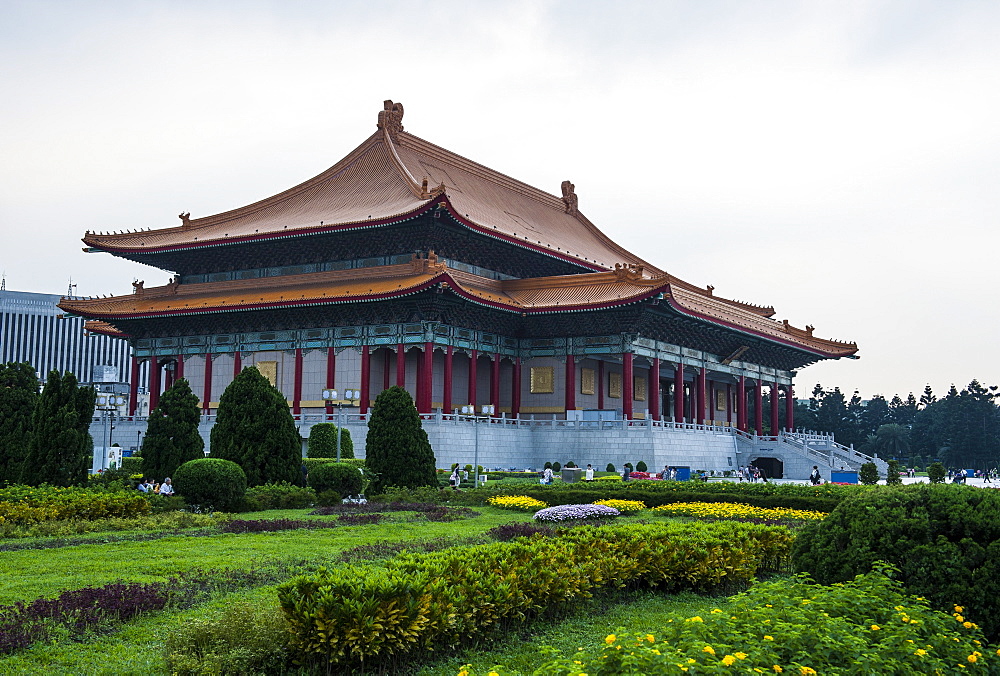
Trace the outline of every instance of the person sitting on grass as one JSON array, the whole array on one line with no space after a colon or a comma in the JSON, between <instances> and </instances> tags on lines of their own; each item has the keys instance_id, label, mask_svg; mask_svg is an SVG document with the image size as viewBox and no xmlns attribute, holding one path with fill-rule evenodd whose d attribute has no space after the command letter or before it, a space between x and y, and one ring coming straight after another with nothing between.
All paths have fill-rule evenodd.
<instances>
[{"instance_id":1,"label":"person sitting on grass","mask_svg":"<svg viewBox=\"0 0 1000 676\"><path fill-rule=\"evenodd\" d=\"M148 478L143 477L137 487L137 490L144 493L149 493L152 487L148 482Z\"/></svg>"},{"instance_id":2,"label":"person sitting on grass","mask_svg":"<svg viewBox=\"0 0 1000 676\"><path fill-rule=\"evenodd\" d=\"M167 477L164 481L159 488L159 494L168 496L175 494L171 478Z\"/></svg>"}]
</instances>

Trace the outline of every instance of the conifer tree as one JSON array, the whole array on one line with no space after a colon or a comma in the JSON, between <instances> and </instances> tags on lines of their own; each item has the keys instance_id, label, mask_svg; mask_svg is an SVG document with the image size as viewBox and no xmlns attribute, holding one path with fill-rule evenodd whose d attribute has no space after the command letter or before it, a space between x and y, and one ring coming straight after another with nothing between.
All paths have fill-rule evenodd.
<instances>
[{"instance_id":1,"label":"conifer tree","mask_svg":"<svg viewBox=\"0 0 1000 676\"><path fill-rule=\"evenodd\" d=\"M159 481L174 474L177 468L186 461L204 458L204 441L198 431L200 416L198 397L193 394L187 380L182 378L176 381L161 397L158 406L150 413L147 432L142 444L143 473Z\"/></svg>"},{"instance_id":2,"label":"conifer tree","mask_svg":"<svg viewBox=\"0 0 1000 676\"><path fill-rule=\"evenodd\" d=\"M92 387L80 387L75 376L71 373L62 374L54 369L49 376L33 410L31 439L21 473L21 483L36 485L44 483L56 486L70 486L84 483L93 459L93 441L89 433L89 428L94 412L96 393Z\"/></svg>"},{"instance_id":3,"label":"conifer tree","mask_svg":"<svg viewBox=\"0 0 1000 676\"><path fill-rule=\"evenodd\" d=\"M366 443L366 466L376 477L367 490L375 495L390 486L407 487L432 486L437 485L435 458L426 433L422 428L419 415L408 392L399 386L393 386L378 395L370 417Z\"/></svg>"},{"instance_id":4,"label":"conifer tree","mask_svg":"<svg viewBox=\"0 0 1000 676\"><path fill-rule=\"evenodd\" d=\"M300 479L301 457L301 440L284 396L255 367L249 366L237 375L220 398L215 425L211 432L211 457L229 460L239 465L245 471L248 487L283 481L297 483Z\"/></svg>"},{"instance_id":5,"label":"conifer tree","mask_svg":"<svg viewBox=\"0 0 1000 676\"><path fill-rule=\"evenodd\" d=\"M0 485L6 482L15 484L20 478L21 464L29 447L30 439L32 414L39 395L38 390L39 382L34 368L29 363L10 363L0 365Z\"/></svg>"},{"instance_id":6,"label":"conifer tree","mask_svg":"<svg viewBox=\"0 0 1000 676\"><path fill-rule=\"evenodd\" d=\"M330 423L318 423L311 428L307 446L307 457L312 458L337 458L337 425ZM340 459L355 459L353 442L350 431L345 427L340 429Z\"/></svg>"}]
</instances>

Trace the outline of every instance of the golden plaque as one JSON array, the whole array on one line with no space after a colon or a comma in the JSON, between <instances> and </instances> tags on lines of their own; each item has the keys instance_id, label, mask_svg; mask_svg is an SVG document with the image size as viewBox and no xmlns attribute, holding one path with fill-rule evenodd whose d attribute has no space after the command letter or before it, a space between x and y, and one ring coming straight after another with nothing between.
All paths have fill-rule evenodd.
<instances>
[{"instance_id":1,"label":"golden plaque","mask_svg":"<svg viewBox=\"0 0 1000 676\"><path fill-rule=\"evenodd\" d=\"M722 390L716 390L716 411L723 411L727 410L726 401L727 397L726 395L726 391Z\"/></svg>"},{"instance_id":2,"label":"golden plaque","mask_svg":"<svg viewBox=\"0 0 1000 676\"><path fill-rule=\"evenodd\" d=\"M530 372L530 393L554 393L554 367L548 366L546 367L531 367Z\"/></svg>"},{"instance_id":3,"label":"golden plaque","mask_svg":"<svg viewBox=\"0 0 1000 676\"><path fill-rule=\"evenodd\" d=\"M581 377L580 394L591 395L595 394L595 370L590 368L583 368L581 371Z\"/></svg>"},{"instance_id":4,"label":"golden plaque","mask_svg":"<svg viewBox=\"0 0 1000 676\"><path fill-rule=\"evenodd\" d=\"M260 361L255 364L256 367L261 374L269 381L271 385L276 387L277 373L277 361Z\"/></svg>"},{"instance_id":5,"label":"golden plaque","mask_svg":"<svg viewBox=\"0 0 1000 676\"><path fill-rule=\"evenodd\" d=\"M608 396L612 398L621 398L622 394L622 377L621 373L615 372L611 372L609 375L609 389Z\"/></svg>"},{"instance_id":6,"label":"golden plaque","mask_svg":"<svg viewBox=\"0 0 1000 676\"><path fill-rule=\"evenodd\" d=\"M647 394L647 382L646 378L638 377L634 377L633 397L635 401L645 401Z\"/></svg>"}]
</instances>

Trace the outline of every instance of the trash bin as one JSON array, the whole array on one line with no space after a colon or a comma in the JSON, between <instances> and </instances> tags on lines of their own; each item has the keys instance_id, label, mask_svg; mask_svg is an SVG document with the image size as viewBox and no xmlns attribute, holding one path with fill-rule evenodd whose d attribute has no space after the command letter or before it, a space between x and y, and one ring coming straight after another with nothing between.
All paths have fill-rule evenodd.
<instances>
[{"instance_id":1,"label":"trash bin","mask_svg":"<svg viewBox=\"0 0 1000 676\"><path fill-rule=\"evenodd\" d=\"M581 480L583 469L578 467L570 468L564 468L561 469L561 477L563 482L570 483L578 482Z\"/></svg>"}]
</instances>

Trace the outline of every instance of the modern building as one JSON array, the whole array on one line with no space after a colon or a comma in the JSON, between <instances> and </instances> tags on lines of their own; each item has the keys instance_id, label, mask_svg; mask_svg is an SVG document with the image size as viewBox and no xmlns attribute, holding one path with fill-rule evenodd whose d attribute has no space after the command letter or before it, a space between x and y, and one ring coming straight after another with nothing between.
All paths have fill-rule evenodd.
<instances>
[{"instance_id":1,"label":"modern building","mask_svg":"<svg viewBox=\"0 0 1000 676\"><path fill-rule=\"evenodd\" d=\"M32 365L43 382L51 370L73 373L81 383L97 383L129 382L131 378L131 347L127 342L107 335L85 331L83 318L68 317L57 305L63 297L59 295L4 290L0 291L0 363L15 362L26 362Z\"/></svg>"},{"instance_id":2,"label":"modern building","mask_svg":"<svg viewBox=\"0 0 1000 676\"><path fill-rule=\"evenodd\" d=\"M632 428L659 429L645 459L722 469L745 463L735 437L794 428L792 382L797 370L818 360L854 357L857 345L814 336L811 325L803 329L773 319L774 309L731 300L678 278L614 243L581 213L572 182L562 182L561 197L539 190L403 131L403 106L387 100L375 133L331 168L303 184L234 211L196 218L181 213L179 226L110 233L85 233L86 247L176 273L169 285L148 289L138 280L131 295L61 301L61 309L88 320L87 330L127 339L134 348L132 374L149 363L151 406L175 377L187 378L209 416L235 373L253 364L286 396L292 412L305 422L332 414L334 404L352 407L352 423L362 425L377 393L395 384L408 389L421 415L442 424L435 447L440 458L468 457L468 427L448 425L462 406L492 405L490 465L538 465L567 443L576 444L578 464L601 452L617 453L608 424L623 433L619 447L625 458L636 448ZM352 400L323 401L323 388L358 391ZM762 404L766 390L771 397L767 412Z\"/></svg>"}]
</instances>

